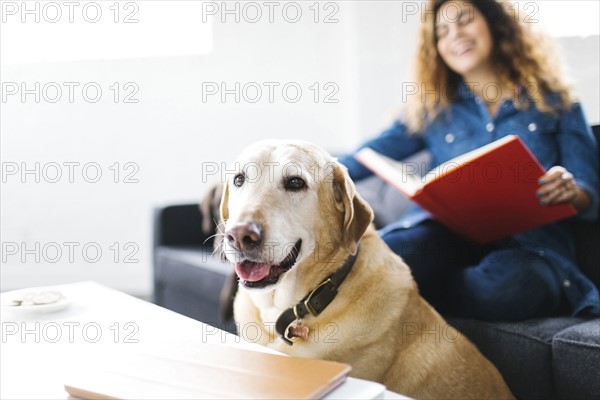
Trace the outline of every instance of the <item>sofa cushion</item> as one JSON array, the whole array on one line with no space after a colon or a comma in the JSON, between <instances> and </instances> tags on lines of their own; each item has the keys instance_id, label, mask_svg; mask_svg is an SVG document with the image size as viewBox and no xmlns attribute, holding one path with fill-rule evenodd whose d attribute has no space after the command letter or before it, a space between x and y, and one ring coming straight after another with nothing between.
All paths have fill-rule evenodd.
<instances>
[{"instance_id":1,"label":"sofa cushion","mask_svg":"<svg viewBox=\"0 0 600 400\"><path fill-rule=\"evenodd\" d=\"M226 278L231 270L231 266L212 255L210 251L194 248L162 246L156 248L155 257L155 303L187 316L228 331L233 332L235 328L232 321L222 321L219 312L219 305L220 293Z\"/></svg>"},{"instance_id":2,"label":"sofa cushion","mask_svg":"<svg viewBox=\"0 0 600 400\"><path fill-rule=\"evenodd\" d=\"M553 352L553 368L557 394L562 398L585 399L600 399L600 318L566 328L555 335L552 342Z\"/></svg>"},{"instance_id":3,"label":"sofa cushion","mask_svg":"<svg viewBox=\"0 0 600 400\"><path fill-rule=\"evenodd\" d=\"M471 339L485 356L497 367L515 396L520 399L551 399L558 398L553 383L554 373L552 367L552 340L555 334L572 325L584 321L578 318L565 317L561 318L538 319L521 322L490 322L453 318L448 318L449 322Z\"/></svg>"}]
</instances>

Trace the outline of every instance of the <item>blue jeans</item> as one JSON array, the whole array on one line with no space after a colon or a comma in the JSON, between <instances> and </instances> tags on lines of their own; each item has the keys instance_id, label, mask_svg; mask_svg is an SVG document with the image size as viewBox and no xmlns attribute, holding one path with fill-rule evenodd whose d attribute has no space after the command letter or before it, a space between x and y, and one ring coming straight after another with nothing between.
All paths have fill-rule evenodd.
<instances>
[{"instance_id":1,"label":"blue jeans","mask_svg":"<svg viewBox=\"0 0 600 400\"><path fill-rule=\"evenodd\" d=\"M435 221L426 221L418 225L405 229L400 229L385 233L382 238L395 253L401 256L410 268L419 288L420 294L444 315L493 321L520 320L553 315L557 313L561 305L561 288L560 281L546 260L537 254L523 249L509 239L489 245L472 244Z\"/></svg>"}]
</instances>

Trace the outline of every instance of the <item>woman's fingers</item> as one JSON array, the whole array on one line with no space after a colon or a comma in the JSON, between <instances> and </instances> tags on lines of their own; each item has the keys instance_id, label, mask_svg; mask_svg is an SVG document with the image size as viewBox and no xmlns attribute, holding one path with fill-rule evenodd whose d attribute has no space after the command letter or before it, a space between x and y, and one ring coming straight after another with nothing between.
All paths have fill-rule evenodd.
<instances>
[{"instance_id":1,"label":"woman's fingers","mask_svg":"<svg viewBox=\"0 0 600 400\"><path fill-rule=\"evenodd\" d=\"M540 187L537 193L537 195L540 199L541 204L548 205L572 201L576 195L577 187L573 175L563 167L557 166L550 169L540 179Z\"/></svg>"}]
</instances>

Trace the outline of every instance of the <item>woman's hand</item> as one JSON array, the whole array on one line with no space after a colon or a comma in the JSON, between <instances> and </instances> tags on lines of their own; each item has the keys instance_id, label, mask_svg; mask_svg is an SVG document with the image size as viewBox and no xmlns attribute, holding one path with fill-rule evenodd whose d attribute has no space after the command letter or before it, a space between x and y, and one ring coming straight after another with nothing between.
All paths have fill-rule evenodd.
<instances>
[{"instance_id":1,"label":"woman's hand","mask_svg":"<svg viewBox=\"0 0 600 400\"><path fill-rule=\"evenodd\" d=\"M587 192L578 187L572 174L562 166L554 166L547 171L539 180L540 187L537 193L542 205L550 205L560 203L571 203L579 213L584 210L590 205L590 199Z\"/></svg>"}]
</instances>

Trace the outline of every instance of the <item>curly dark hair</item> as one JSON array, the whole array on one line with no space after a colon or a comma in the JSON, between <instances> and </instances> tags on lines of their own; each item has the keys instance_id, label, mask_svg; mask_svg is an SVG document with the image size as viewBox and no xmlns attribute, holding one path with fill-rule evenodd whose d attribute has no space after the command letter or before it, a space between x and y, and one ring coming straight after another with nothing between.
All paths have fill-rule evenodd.
<instances>
[{"instance_id":1,"label":"curly dark hair","mask_svg":"<svg viewBox=\"0 0 600 400\"><path fill-rule=\"evenodd\" d=\"M541 112L555 112L568 107L575 101L569 86L565 83L556 50L548 37L535 30L532 25L520 20L517 7L513 2L493 0L463 0L478 10L485 19L493 39L492 62L502 83L507 83L514 88L513 98L519 107L526 107L533 103ZM453 0L429 0L428 8L433 11L425 14L421 29L415 68L415 80L425 87L435 88L439 96L412 96L407 105L406 116L407 124L412 131L420 132L426 124L447 107L456 97L457 86L462 78L447 66L437 51L437 41L435 26L437 16L442 6ZM550 92L557 95L558 100L550 102L547 96Z\"/></svg>"}]
</instances>

